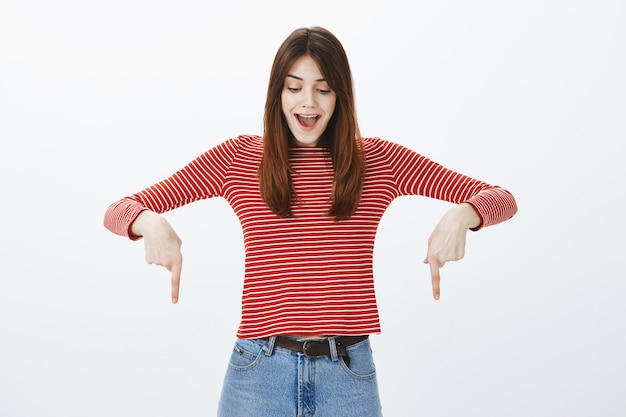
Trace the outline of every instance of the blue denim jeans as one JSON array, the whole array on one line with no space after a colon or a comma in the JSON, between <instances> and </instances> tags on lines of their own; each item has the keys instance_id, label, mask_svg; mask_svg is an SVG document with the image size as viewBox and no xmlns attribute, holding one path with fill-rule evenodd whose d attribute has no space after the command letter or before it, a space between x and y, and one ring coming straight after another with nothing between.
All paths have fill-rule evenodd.
<instances>
[{"instance_id":1,"label":"blue denim jeans","mask_svg":"<svg viewBox=\"0 0 626 417\"><path fill-rule=\"evenodd\" d=\"M330 338L331 356L312 358L274 345L274 337L268 340L256 339L237 339L228 365L218 409L218 417L365 417L382 417L375 370L369 338L347 348L350 359L349 368L341 357L337 357L334 340Z\"/></svg>"}]
</instances>

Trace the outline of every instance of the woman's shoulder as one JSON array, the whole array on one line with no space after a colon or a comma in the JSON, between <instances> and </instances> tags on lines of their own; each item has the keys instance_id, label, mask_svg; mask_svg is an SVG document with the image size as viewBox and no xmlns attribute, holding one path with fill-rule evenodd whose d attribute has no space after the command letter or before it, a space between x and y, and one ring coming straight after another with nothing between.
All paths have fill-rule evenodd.
<instances>
[{"instance_id":1,"label":"woman's shoulder","mask_svg":"<svg viewBox=\"0 0 626 417\"><path fill-rule=\"evenodd\" d=\"M395 151L398 148L403 146L388 140L383 139L379 137L366 137L362 138L363 144L363 148L365 152L366 156L380 155Z\"/></svg>"},{"instance_id":2,"label":"woman's shoulder","mask_svg":"<svg viewBox=\"0 0 626 417\"><path fill-rule=\"evenodd\" d=\"M235 154L243 151L247 153L253 153L262 152L263 146L263 140L261 136L255 135L240 135L238 136L229 138L220 143L213 148L214 151L221 151Z\"/></svg>"},{"instance_id":3,"label":"woman's shoulder","mask_svg":"<svg viewBox=\"0 0 626 417\"><path fill-rule=\"evenodd\" d=\"M403 161L408 159L423 158L420 154L414 150L398 143L378 137L369 137L367 138L363 138L363 146L366 162L371 165L376 165L380 164L385 165L394 165L399 161Z\"/></svg>"},{"instance_id":4,"label":"woman's shoulder","mask_svg":"<svg viewBox=\"0 0 626 417\"><path fill-rule=\"evenodd\" d=\"M364 137L363 139L362 137L363 148L366 153L374 152L380 149L383 141L380 137Z\"/></svg>"},{"instance_id":5,"label":"woman's shoulder","mask_svg":"<svg viewBox=\"0 0 626 417\"><path fill-rule=\"evenodd\" d=\"M263 141L263 139L261 136L253 134L241 134L243 135L239 135L236 139L243 142L259 145L262 145Z\"/></svg>"},{"instance_id":6,"label":"woman's shoulder","mask_svg":"<svg viewBox=\"0 0 626 417\"><path fill-rule=\"evenodd\" d=\"M257 148L262 149L263 145L263 139L261 136L250 134L245 134L237 136L237 137L229 140L239 148L253 149Z\"/></svg>"}]
</instances>

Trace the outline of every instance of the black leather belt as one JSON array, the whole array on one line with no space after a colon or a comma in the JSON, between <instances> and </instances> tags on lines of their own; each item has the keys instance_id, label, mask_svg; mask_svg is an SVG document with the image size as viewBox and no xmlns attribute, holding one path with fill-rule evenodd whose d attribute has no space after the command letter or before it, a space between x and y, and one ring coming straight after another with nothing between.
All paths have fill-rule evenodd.
<instances>
[{"instance_id":1,"label":"black leather belt","mask_svg":"<svg viewBox=\"0 0 626 417\"><path fill-rule=\"evenodd\" d=\"M281 336L277 336L275 342L276 346L300 353L307 357L313 358L331 355L329 339L316 339L301 341L295 340L291 338ZM342 357L348 367L350 363L350 359L348 354L346 348L367 339L369 335L362 335L358 336L340 336L334 338L338 357ZM267 337L265 340L269 340Z\"/></svg>"}]
</instances>

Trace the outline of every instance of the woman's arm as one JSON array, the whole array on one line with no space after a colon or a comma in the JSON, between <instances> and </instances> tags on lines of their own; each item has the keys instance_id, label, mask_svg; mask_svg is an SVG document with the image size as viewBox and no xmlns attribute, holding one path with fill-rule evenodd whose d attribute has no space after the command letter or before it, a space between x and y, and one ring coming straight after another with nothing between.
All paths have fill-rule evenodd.
<instances>
[{"instance_id":1,"label":"woman's arm","mask_svg":"<svg viewBox=\"0 0 626 417\"><path fill-rule=\"evenodd\" d=\"M445 213L429 237L427 254L424 262L430 266L434 299L440 299L440 269L446 262L460 260L465 255L466 234L468 230L478 230L510 219L517 211L516 200L510 192L502 188L451 170L408 148L394 143L378 139L371 139L371 146L378 145L387 159L391 174L395 178L399 195L420 195L450 202L456 204Z\"/></svg>"},{"instance_id":2,"label":"woman's arm","mask_svg":"<svg viewBox=\"0 0 626 417\"><path fill-rule=\"evenodd\" d=\"M180 279L182 265L181 240L174 230L160 213L166 212L198 200L221 195L222 187L231 164L238 150L239 139L231 139L205 152L182 169L166 179L131 196L123 198L109 206L104 217L104 226L116 234L128 237L133 240L144 239L146 262L163 266L172 273L172 302L176 303L178 299ZM256 138L248 137L247 142L253 142Z\"/></svg>"}]
</instances>

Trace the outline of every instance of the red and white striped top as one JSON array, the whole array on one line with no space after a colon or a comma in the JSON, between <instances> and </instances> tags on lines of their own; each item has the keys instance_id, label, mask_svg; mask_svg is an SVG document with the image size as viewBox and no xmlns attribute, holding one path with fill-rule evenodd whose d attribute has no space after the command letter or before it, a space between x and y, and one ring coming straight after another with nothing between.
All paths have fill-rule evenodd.
<instances>
[{"instance_id":1,"label":"red and white striped top","mask_svg":"<svg viewBox=\"0 0 626 417\"><path fill-rule=\"evenodd\" d=\"M403 146L377 138L364 138L366 169L362 199L356 211L349 219L337 222L328 216L333 176L330 154L323 148L297 147L290 149L290 159L294 172L293 181L299 200L293 210L294 218L281 218L271 212L263 202L259 190L257 171L262 156L263 138L256 136L242 136L229 140L207 151L174 175L136 194L112 204L105 215L105 226L115 233L135 239L129 232L130 226L138 214L146 208L161 213L204 198L220 196L228 201L242 225L245 250L245 273L242 300L242 316L237 336L241 338L256 338L284 334L317 335L325 334L356 335L381 332L373 282L373 255L375 236L379 222L386 209L395 198L402 195L420 195L457 203L468 202L476 209L482 220L481 228L509 219L516 211L516 201L508 191L454 172Z\"/></svg>"}]
</instances>

